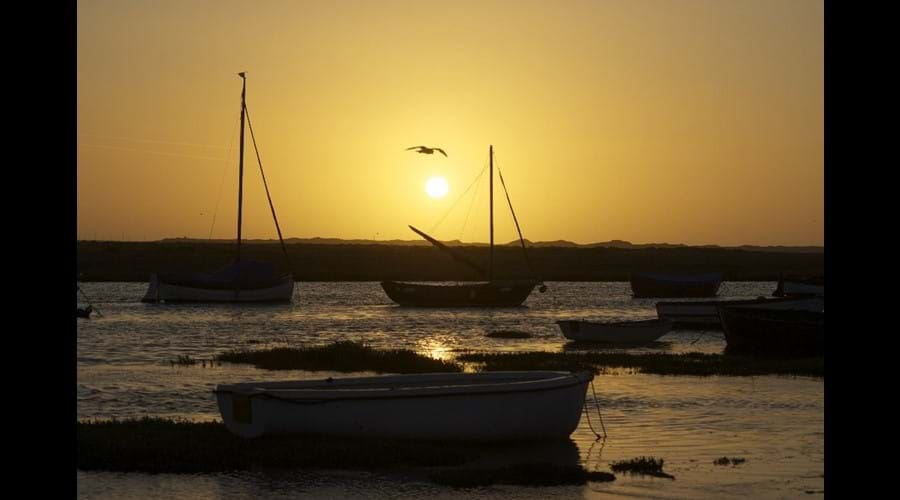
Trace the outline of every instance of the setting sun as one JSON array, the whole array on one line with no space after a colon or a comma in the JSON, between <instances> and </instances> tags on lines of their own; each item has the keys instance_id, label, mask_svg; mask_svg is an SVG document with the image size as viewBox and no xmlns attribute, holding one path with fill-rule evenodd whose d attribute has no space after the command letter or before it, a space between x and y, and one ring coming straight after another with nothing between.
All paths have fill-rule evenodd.
<instances>
[{"instance_id":1,"label":"setting sun","mask_svg":"<svg viewBox=\"0 0 900 500\"><path fill-rule=\"evenodd\" d=\"M435 198L441 198L447 195L449 188L448 184L445 178L441 177L430 177L425 184L425 190L430 197Z\"/></svg>"}]
</instances>

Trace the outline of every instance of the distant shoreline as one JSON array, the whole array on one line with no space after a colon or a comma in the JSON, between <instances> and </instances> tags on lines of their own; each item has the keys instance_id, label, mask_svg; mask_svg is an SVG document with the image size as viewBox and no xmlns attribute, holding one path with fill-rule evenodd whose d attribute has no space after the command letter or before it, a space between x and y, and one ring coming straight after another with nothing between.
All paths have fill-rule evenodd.
<instances>
[{"instance_id":1,"label":"distant shoreline","mask_svg":"<svg viewBox=\"0 0 900 500\"><path fill-rule=\"evenodd\" d=\"M566 248L591 248L650 249L680 248L685 249L718 249L784 253L824 253L824 246L808 245L789 246L785 245L740 245L736 246L675 244L669 243L649 243L637 244L622 240L614 240L584 244L563 240L532 242L526 239L526 243L529 248L545 248L549 247ZM316 238L285 238L286 245L298 244L321 245L371 245L394 246L418 246L429 247L430 243L422 239L406 240L382 240L348 239L314 237ZM236 239L207 239L180 237L178 238L165 238L158 240L136 241L104 240L78 240L85 243L127 243L194 244L236 244ZM476 247L487 247L489 243L473 242L464 243L458 240L441 240L449 246ZM277 244L279 240L267 239L242 239L243 244ZM497 243L497 247L520 247L519 239L505 243Z\"/></svg>"},{"instance_id":2,"label":"distant shoreline","mask_svg":"<svg viewBox=\"0 0 900 500\"><path fill-rule=\"evenodd\" d=\"M723 272L727 281L776 281L780 272L790 276L816 276L824 274L824 252L781 251L679 246L666 248L653 247L635 248L537 245L529 248L529 258L537 276L546 281L628 281L631 273L651 272L693 273ZM393 245L377 243L286 243L290 264L289 270L279 243L269 241L250 244L242 247L242 258L270 262L293 274L296 281L324 282L401 280L408 281L478 281L483 278L428 244ZM156 242L77 241L77 280L88 282L93 281L146 282L152 272L211 271L222 267L235 258L234 242L176 239ZM498 279L528 277L530 273L520 248L515 246L495 247L495 275ZM479 245L463 245L454 248L473 261L484 264L489 260L489 248Z\"/></svg>"}]
</instances>

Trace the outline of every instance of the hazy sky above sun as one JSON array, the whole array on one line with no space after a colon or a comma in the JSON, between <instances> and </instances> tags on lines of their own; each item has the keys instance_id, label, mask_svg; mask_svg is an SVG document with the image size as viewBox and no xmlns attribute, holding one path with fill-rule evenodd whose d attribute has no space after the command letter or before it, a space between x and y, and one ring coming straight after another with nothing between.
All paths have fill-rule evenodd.
<instances>
[{"instance_id":1,"label":"hazy sky above sun","mask_svg":"<svg viewBox=\"0 0 900 500\"><path fill-rule=\"evenodd\" d=\"M492 145L525 237L535 241L568 240L583 243L620 239L641 243L820 245L824 243L824 9L822 0L511 0L507 1L273 0L258 2L223 0L79 0L77 9L78 239L235 238L241 71L247 71L247 106L284 237L418 239L406 226L410 223L440 239L488 240L488 147ZM277 238L248 129L246 133L243 237ZM503 243L518 237L497 175L495 179L496 240ZM431 197L424 187L433 176L447 179L447 196ZM418 145L444 148L448 157L405 150Z\"/></svg>"}]
</instances>

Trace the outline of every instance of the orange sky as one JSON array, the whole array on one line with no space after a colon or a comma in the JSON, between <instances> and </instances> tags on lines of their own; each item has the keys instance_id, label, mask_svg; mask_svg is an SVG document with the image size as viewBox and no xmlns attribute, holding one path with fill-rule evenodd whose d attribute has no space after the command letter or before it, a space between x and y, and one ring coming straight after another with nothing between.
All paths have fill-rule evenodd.
<instances>
[{"instance_id":1,"label":"orange sky","mask_svg":"<svg viewBox=\"0 0 900 500\"><path fill-rule=\"evenodd\" d=\"M240 112L240 71L248 71L248 106L284 237L417 239L406 226L412 224L440 239L487 240L487 179L465 197L459 197L487 163L491 143L526 238L537 241L564 239L583 243L615 239L694 244L822 245L824 241L824 11L822 1L797 0L471 1L308 0L251 2L223 0L78 0L78 238L85 239L234 238L236 222L238 121ZM245 161L244 238L276 238L248 131ZM497 177L495 181L496 239L502 243L517 238ZM445 176L451 189L444 199L430 199L423 189L427 178ZM404 151L417 144L442 147L450 157Z\"/></svg>"}]
</instances>

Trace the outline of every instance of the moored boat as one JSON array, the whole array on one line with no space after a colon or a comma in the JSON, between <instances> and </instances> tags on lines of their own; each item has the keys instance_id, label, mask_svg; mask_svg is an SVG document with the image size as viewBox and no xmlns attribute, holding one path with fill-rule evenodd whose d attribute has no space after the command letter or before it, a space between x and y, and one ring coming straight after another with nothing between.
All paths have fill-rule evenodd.
<instances>
[{"instance_id":1,"label":"moored boat","mask_svg":"<svg viewBox=\"0 0 900 500\"><path fill-rule=\"evenodd\" d=\"M824 356L824 299L811 299L811 301L820 303L821 307L800 309L781 306L774 304L719 305L717 307L727 344L725 350L725 354L760 356L801 357Z\"/></svg>"},{"instance_id":2,"label":"moored boat","mask_svg":"<svg viewBox=\"0 0 900 500\"><path fill-rule=\"evenodd\" d=\"M433 307L511 307L520 306L528 297L538 282L523 280L521 281L503 281L468 283L440 284L430 284L386 281L381 283L385 292L391 300L402 306Z\"/></svg>"},{"instance_id":3,"label":"moored boat","mask_svg":"<svg viewBox=\"0 0 900 500\"><path fill-rule=\"evenodd\" d=\"M250 261L242 261L232 263L219 271L211 273L168 273L152 274L147 291L141 302L196 302L200 303L229 302L290 302L293 294L294 280L290 274L278 274L274 267L265 263Z\"/></svg>"},{"instance_id":4,"label":"moored boat","mask_svg":"<svg viewBox=\"0 0 900 500\"><path fill-rule=\"evenodd\" d=\"M577 426L583 409L587 385L594 378L591 372L522 371L518 372L438 373L280 382L252 382L217 386L215 392L219 409L226 427L237 435L248 438L270 435L292 434L399 439L477 441L499 441L567 438Z\"/></svg>"},{"instance_id":5,"label":"moored boat","mask_svg":"<svg viewBox=\"0 0 900 500\"><path fill-rule=\"evenodd\" d=\"M643 343L655 341L670 331L673 325L669 320L655 319L649 320L616 322L593 322L581 320L562 320L557 322L564 336L571 340L589 342L628 343Z\"/></svg>"},{"instance_id":6,"label":"moored boat","mask_svg":"<svg viewBox=\"0 0 900 500\"><path fill-rule=\"evenodd\" d=\"M692 329L721 328L721 322L718 311L717 306L722 305L762 305L776 308L817 310L821 305L819 301L806 299L790 298L772 298L760 297L756 299L750 299L715 301L661 301L656 304L658 318L672 321L675 327Z\"/></svg>"},{"instance_id":7,"label":"moored boat","mask_svg":"<svg viewBox=\"0 0 900 500\"><path fill-rule=\"evenodd\" d=\"M631 275L630 282L634 298L662 298L715 297L724 278L723 273L683 274L636 273Z\"/></svg>"},{"instance_id":8,"label":"moored boat","mask_svg":"<svg viewBox=\"0 0 900 500\"><path fill-rule=\"evenodd\" d=\"M147 291L142 302L286 302L291 302L294 286L294 279L290 273L276 271L273 265L241 258L245 120L250 130L251 137L259 161L259 156L246 103L246 73L238 73L242 79L240 134L236 255L233 262L220 270L212 273L189 272L167 273L151 273ZM290 263L260 160L259 166L268 201L281 245L286 267L290 268Z\"/></svg>"},{"instance_id":9,"label":"moored boat","mask_svg":"<svg viewBox=\"0 0 900 500\"><path fill-rule=\"evenodd\" d=\"M382 281L381 285L390 299L402 306L433 307L509 307L520 306L528 297L536 285L540 285L539 292L546 292L546 287L539 279L499 280L494 275L493 170L493 146L489 147L490 208L489 215L490 230L489 249L489 262L486 269L452 248L410 225L410 229L456 260L475 270L484 281L471 283L434 284L388 281ZM524 239L507 192L507 199L519 236L526 263L533 274ZM500 179L506 192L505 184L501 171Z\"/></svg>"}]
</instances>

